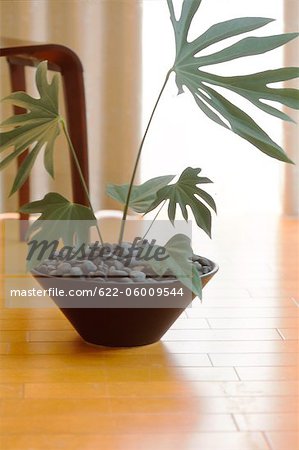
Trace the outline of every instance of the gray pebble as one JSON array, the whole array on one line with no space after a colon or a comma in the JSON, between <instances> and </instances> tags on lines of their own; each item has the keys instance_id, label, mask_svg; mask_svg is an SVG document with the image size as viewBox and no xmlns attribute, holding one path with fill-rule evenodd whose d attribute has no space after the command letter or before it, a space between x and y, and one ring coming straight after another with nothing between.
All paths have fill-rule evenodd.
<instances>
[{"instance_id":1,"label":"gray pebble","mask_svg":"<svg viewBox=\"0 0 299 450\"><path fill-rule=\"evenodd\" d=\"M206 265L207 266L211 265L210 264L209 260L207 258L201 257L200 260L201 264L204 266Z\"/></svg>"},{"instance_id":2,"label":"gray pebble","mask_svg":"<svg viewBox=\"0 0 299 450\"><path fill-rule=\"evenodd\" d=\"M72 265L70 266L77 266L79 261L75 259L71 259L70 261L69 259L69 263Z\"/></svg>"},{"instance_id":3,"label":"gray pebble","mask_svg":"<svg viewBox=\"0 0 299 450\"><path fill-rule=\"evenodd\" d=\"M202 268L202 265L197 261L196 261L193 263L195 267L199 270L203 269Z\"/></svg>"},{"instance_id":4,"label":"gray pebble","mask_svg":"<svg viewBox=\"0 0 299 450\"><path fill-rule=\"evenodd\" d=\"M91 261L87 260L85 261L84 261L82 265L82 269L83 271L88 273L91 272L95 272L97 270L97 266Z\"/></svg>"},{"instance_id":5,"label":"gray pebble","mask_svg":"<svg viewBox=\"0 0 299 450\"><path fill-rule=\"evenodd\" d=\"M113 267L115 266L112 266L109 270L109 275L116 276L120 276L122 277L127 276L127 272L126 272L123 270L118 270Z\"/></svg>"},{"instance_id":6,"label":"gray pebble","mask_svg":"<svg viewBox=\"0 0 299 450\"><path fill-rule=\"evenodd\" d=\"M111 267L115 265L115 261L111 259L107 259L105 262L108 267Z\"/></svg>"},{"instance_id":7,"label":"gray pebble","mask_svg":"<svg viewBox=\"0 0 299 450\"><path fill-rule=\"evenodd\" d=\"M57 271L58 273L63 275L64 274L69 273L71 269L71 265L68 263L60 263L57 267Z\"/></svg>"},{"instance_id":8,"label":"gray pebble","mask_svg":"<svg viewBox=\"0 0 299 450\"><path fill-rule=\"evenodd\" d=\"M47 274L49 270L47 266L46 265L42 265L38 267L37 268L36 270L41 273L43 274ZM56 268L54 267L52 270L53 270Z\"/></svg>"},{"instance_id":9,"label":"gray pebble","mask_svg":"<svg viewBox=\"0 0 299 450\"><path fill-rule=\"evenodd\" d=\"M80 267L72 267L70 271L70 274L74 276L82 276L83 274L83 273Z\"/></svg>"},{"instance_id":10,"label":"gray pebble","mask_svg":"<svg viewBox=\"0 0 299 450\"><path fill-rule=\"evenodd\" d=\"M203 274L206 274L210 272L210 268L206 266L204 266L202 270Z\"/></svg>"},{"instance_id":11,"label":"gray pebble","mask_svg":"<svg viewBox=\"0 0 299 450\"><path fill-rule=\"evenodd\" d=\"M105 277L106 273L105 272L101 270L97 270L95 273L95 275L101 277Z\"/></svg>"},{"instance_id":12,"label":"gray pebble","mask_svg":"<svg viewBox=\"0 0 299 450\"><path fill-rule=\"evenodd\" d=\"M58 274L56 270L51 270L53 271L49 272L49 275L54 276L56 276Z\"/></svg>"},{"instance_id":13,"label":"gray pebble","mask_svg":"<svg viewBox=\"0 0 299 450\"><path fill-rule=\"evenodd\" d=\"M146 274L144 272L138 271L131 271L130 276L131 277L135 279L142 280L144 280L146 278Z\"/></svg>"},{"instance_id":14,"label":"gray pebble","mask_svg":"<svg viewBox=\"0 0 299 450\"><path fill-rule=\"evenodd\" d=\"M95 257L92 262L96 265L98 266L103 264L103 262L101 258L99 257Z\"/></svg>"},{"instance_id":15,"label":"gray pebble","mask_svg":"<svg viewBox=\"0 0 299 450\"><path fill-rule=\"evenodd\" d=\"M117 260L115 260L113 264L116 269L118 270L122 270L124 266L123 267L123 263Z\"/></svg>"},{"instance_id":16,"label":"gray pebble","mask_svg":"<svg viewBox=\"0 0 299 450\"><path fill-rule=\"evenodd\" d=\"M120 247L125 248L130 248L132 244L129 242L121 242L123 243L119 244Z\"/></svg>"}]
</instances>

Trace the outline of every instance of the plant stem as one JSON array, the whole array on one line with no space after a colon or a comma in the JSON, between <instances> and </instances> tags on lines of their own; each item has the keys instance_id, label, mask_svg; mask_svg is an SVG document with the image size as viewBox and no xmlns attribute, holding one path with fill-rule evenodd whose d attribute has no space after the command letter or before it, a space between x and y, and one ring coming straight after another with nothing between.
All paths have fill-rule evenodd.
<instances>
[{"instance_id":1,"label":"plant stem","mask_svg":"<svg viewBox=\"0 0 299 450\"><path fill-rule=\"evenodd\" d=\"M80 164L78 159L74 148L65 122L63 118L62 117L61 122L63 131L67 140L68 144L70 150L76 166L80 179L83 188L91 210L94 216L95 216L93 208L91 202L88 189L81 169ZM100 231L98 224L96 222L96 227L101 244L105 243L104 242L102 237Z\"/></svg>"},{"instance_id":2,"label":"plant stem","mask_svg":"<svg viewBox=\"0 0 299 450\"><path fill-rule=\"evenodd\" d=\"M144 134L139 147L135 163L130 182L127 196L126 201L123 212L119 238L119 244L122 242L123 238L126 220L131 196L133 184L136 176L138 166L142 151L145 140L149 129L154 115L160 100L169 78L170 74L172 70L168 71L164 82L155 104L151 114Z\"/></svg>"},{"instance_id":3,"label":"plant stem","mask_svg":"<svg viewBox=\"0 0 299 450\"><path fill-rule=\"evenodd\" d=\"M155 215L150 224L147 230L143 236L142 239L143 241L147 235L152 227L154 223L165 204L167 200L164 200L164 201Z\"/></svg>"}]
</instances>

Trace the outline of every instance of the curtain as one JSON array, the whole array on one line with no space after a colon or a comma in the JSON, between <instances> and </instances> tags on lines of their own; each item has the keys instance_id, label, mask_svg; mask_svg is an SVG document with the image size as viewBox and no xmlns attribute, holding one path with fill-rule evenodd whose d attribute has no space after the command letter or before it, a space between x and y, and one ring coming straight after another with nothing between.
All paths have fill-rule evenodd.
<instances>
[{"instance_id":1,"label":"curtain","mask_svg":"<svg viewBox=\"0 0 299 450\"><path fill-rule=\"evenodd\" d=\"M292 111L292 116L296 122L297 125L288 123L285 124L284 132L285 148L291 158L295 163L295 165L286 165L285 170L284 199L284 214L288 216L299 217L299 148L298 135L299 113L298 111ZM299 16L299 5L297 0L285 0L284 7L285 21L286 31L293 31L298 30ZM298 66L299 45L297 39L285 47L285 65L290 66ZM292 87L298 88L298 80L292 81Z\"/></svg>"},{"instance_id":2,"label":"curtain","mask_svg":"<svg viewBox=\"0 0 299 450\"><path fill-rule=\"evenodd\" d=\"M140 135L141 41L141 2L131 0L0 0L1 35L12 38L66 45L76 52L82 61L85 73L89 151L90 185L92 203L95 209L114 208L118 205L105 196L105 186L107 182L119 183L128 182L132 171L134 158L137 152ZM31 199L38 199L51 189L69 197L71 196L70 184L65 179L70 176L67 150L63 138L60 138L55 157L56 174L54 183L47 175L43 167L42 157L37 161L31 179ZM1 174L0 212L17 210L17 194L8 199L8 193L15 174L16 166L12 165ZM1 96L7 95L10 91L7 67L3 57L1 59ZM1 115L7 117L11 111L9 107L3 106ZM28 79L33 78L33 69L27 68ZM29 92L34 93L31 86L29 82Z\"/></svg>"}]
</instances>

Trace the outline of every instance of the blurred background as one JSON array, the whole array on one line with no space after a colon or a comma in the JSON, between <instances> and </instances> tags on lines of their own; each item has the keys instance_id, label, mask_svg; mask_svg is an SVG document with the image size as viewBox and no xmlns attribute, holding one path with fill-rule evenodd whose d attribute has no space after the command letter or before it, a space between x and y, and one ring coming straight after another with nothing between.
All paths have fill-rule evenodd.
<instances>
[{"instance_id":1,"label":"blurred background","mask_svg":"<svg viewBox=\"0 0 299 450\"><path fill-rule=\"evenodd\" d=\"M174 40L165 0L1 0L1 35L6 37L63 44L74 50L80 57L84 66L87 109L91 198L95 209L118 208L117 204L106 197L104 187L107 182L120 183L129 181L139 142L167 71L172 64L174 56ZM173 75L164 94L145 144L139 174L139 182L155 176L180 173L187 166L202 168L202 174L215 182L209 188L217 202L219 215L233 214L254 215L298 215L298 168L285 165L266 156L237 136L213 123L200 112L188 93L178 96ZM202 1L191 32L191 36L202 32L214 23L240 16L261 16L275 18L275 21L252 35L280 33L284 31L295 31L298 27L298 2L291 0L274 0L243 2L232 0L225 1ZM279 49L262 56L235 61L211 67L214 73L227 75L251 73L278 67L284 64L297 65L298 43L290 43L285 50ZM50 188L70 197L70 185L64 181L69 174L67 151L62 138L56 151L56 181L52 181L43 169L42 158L37 162L31 181L31 199L41 198ZM298 161L297 131L294 124L286 124L257 110L245 101L238 101L242 108L251 114L276 141L284 147L292 159ZM7 199L16 168L12 165L1 176L0 212L17 210L17 196ZM1 97L10 92L6 62L1 58ZM10 115L10 108L2 105L2 117ZM28 68L28 75L33 77L33 70ZM292 111L291 116L298 121L298 116ZM180 0L174 4L179 9Z\"/></svg>"}]
</instances>

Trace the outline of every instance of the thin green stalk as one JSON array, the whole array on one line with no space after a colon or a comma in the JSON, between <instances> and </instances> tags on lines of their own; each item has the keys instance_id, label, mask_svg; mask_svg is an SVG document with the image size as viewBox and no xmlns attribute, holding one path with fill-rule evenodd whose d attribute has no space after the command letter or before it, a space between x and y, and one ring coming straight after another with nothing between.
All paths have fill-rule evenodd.
<instances>
[{"instance_id":1,"label":"thin green stalk","mask_svg":"<svg viewBox=\"0 0 299 450\"><path fill-rule=\"evenodd\" d=\"M79 163L77 156L70 137L64 119L61 119L62 128L68 143L68 145L75 163L80 179L83 188L87 199L89 204L89 207L95 216L94 211L91 202L88 189ZM96 222L96 227L101 244L105 243L104 242L102 237L100 231L98 224Z\"/></svg>"},{"instance_id":2,"label":"thin green stalk","mask_svg":"<svg viewBox=\"0 0 299 450\"><path fill-rule=\"evenodd\" d=\"M129 204L131 196L133 186L137 171L138 166L142 151L145 140L149 129L154 115L160 100L169 78L170 74L172 70L170 70L167 74L164 82L155 104L151 114L144 134L139 147L135 163L130 182L127 196L126 201L123 212L119 238L119 244L122 242L124 233L126 220L128 212Z\"/></svg>"},{"instance_id":3,"label":"thin green stalk","mask_svg":"<svg viewBox=\"0 0 299 450\"><path fill-rule=\"evenodd\" d=\"M150 225L149 226L149 227L145 233L142 238L143 241L147 235L152 227L159 214L164 206L167 200L165 200L162 204L152 220Z\"/></svg>"}]
</instances>

